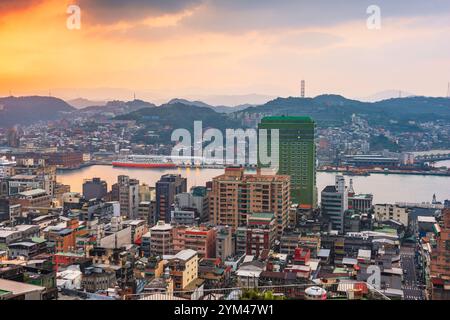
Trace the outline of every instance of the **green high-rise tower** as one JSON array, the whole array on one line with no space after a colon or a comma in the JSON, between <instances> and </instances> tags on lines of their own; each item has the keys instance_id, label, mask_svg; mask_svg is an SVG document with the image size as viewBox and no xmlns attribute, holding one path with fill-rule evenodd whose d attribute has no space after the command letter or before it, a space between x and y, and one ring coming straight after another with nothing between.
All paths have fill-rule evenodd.
<instances>
[{"instance_id":1,"label":"green high-rise tower","mask_svg":"<svg viewBox=\"0 0 450 320\"><path fill-rule=\"evenodd\" d=\"M315 123L311 118L307 117L278 116L276 117L266 117L262 119L258 129L267 129L270 137L270 129L279 129L279 163L278 174L287 175L291 175L291 196L292 202L300 205L305 208L317 208L316 169L316 151L314 137L315 139Z\"/></svg>"}]
</instances>

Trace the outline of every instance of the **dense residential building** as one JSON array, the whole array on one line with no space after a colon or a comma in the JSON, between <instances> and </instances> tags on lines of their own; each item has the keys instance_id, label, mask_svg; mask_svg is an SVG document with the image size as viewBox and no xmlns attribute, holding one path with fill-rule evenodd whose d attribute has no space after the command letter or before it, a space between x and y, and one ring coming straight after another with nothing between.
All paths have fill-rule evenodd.
<instances>
[{"instance_id":1,"label":"dense residential building","mask_svg":"<svg viewBox=\"0 0 450 320\"><path fill-rule=\"evenodd\" d=\"M187 182L186 178L182 178L181 175L174 175L171 174L167 175L163 175L160 180L156 182L156 209L155 222L159 220L163 220L170 223L171 217L171 206L173 205L176 195L187 191Z\"/></svg>"},{"instance_id":2,"label":"dense residential building","mask_svg":"<svg viewBox=\"0 0 450 320\"><path fill-rule=\"evenodd\" d=\"M131 237L132 243L137 243L135 242L141 241L143 235L147 233L148 231L148 226L146 221L144 220L126 220L128 221L123 221L123 228L127 228L130 227L131 229Z\"/></svg>"},{"instance_id":3,"label":"dense residential building","mask_svg":"<svg viewBox=\"0 0 450 320\"><path fill-rule=\"evenodd\" d=\"M450 209L445 209L443 212L443 225L438 239L437 240L437 248L432 250L430 275L432 286L432 300L450 300L450 224Z\"/></svg>"},{"instance_id":4,"label":"dense residential building","mask_svg":"<svg viewBox=\"0 0 450 320\"><path fill-rule=\"evenodd\" d=\"M151 202L155 200L156 194L155 188L148 185L144 183L139 186L139 196L140 202Z\"/></svg>"},{"instance_id":5,"label":"dense residential building","mask_svg":"<svg viewBox=\"0 0 450 320\"><path fill-rule=\"evenodd\" d=\"M189 225L193 226L194 225L198 225L200 221L200 218L198 217L197 210L194 208L184 207L183 209L176 207L171 210L171 223L174 224Z\"/></svg>"},{"instance_id":6,"label":"dense residential building","mask_svg":"<svg viewBox=\"0 0 450 320\"><path fill-rule=\"evenodd\" d=\"M151 256L151 232L149 231L142 236L141 249L143 256L148 258L149 257Z\"/></svg>"},{"instance_id":7,"label":"dense residential building","mask_svg":"<svg viewBox=\"0 0 450 320\"><path fill-rule=\"evenodd\" d=\"M29 259L35 256L46 252L47 248L47 245L45 241L41 242L34 242L31 240L27 241L23 241L14 243L8 245L9 256L11 259L15 259L19 257L24 257L25 259Z\"/></svg>"},{"instance_id":8,"label":"dense residential building","mask_svg":"<svg viewBox=\"0 0 450 320\"><path fill-rule=\"evenodd\" d=\"M115 271L105 270L94 266L90 266L92 267L85 268L82 277L82 288L88 292L93 292L91 293L97 292L101 290L106 290L115 286L117 282L116 275Z\"/></svg>"},{"instance_id":9,"label":"dense residential building","mask_svg":"<svg viewBox=\"0 0 450 320\"><path fill-rule=\"evenodd\" d=\"M47 161L38 155L37 159L29 158L16 158L17 165L14 168L14 173L15 175L8 178L9 194L12 195L24 190L35 189L37 188L44 189L48 194L53 196L56 183L56 166L48 164Z\"/></svg>"},{"instance_id":10,"label":"dense residential building","mask_svg":"<svg viewBox=\"0 0 450 320\"><path fill-rule=\"evenodd\" d=\"M173 228L173 248L174 252L176 252L187 249L192 249L198 253L199 258L214 258L216 255L216 232L217 232L215 228L209 228L201 226L199 227L193 227L179 226Z\"/></svg>"},{"instance_id":11,"label":"dense residential building","mask_svg":"<svg viewBox=\"0 0 450 320\"><path fill-rule=\"evenodd\" d=\"M0 227L0 250L6 250L9 244L18 242L24 240L39 236L40 230L39 226L33 225L19 225L12 227Z\"/></svg>"},{"instance_id":12,"label":"dense residential building","mask_svg":"<svg viewBox=\"0 0 450 320\"><path fill-rule=\"evenodd\" d=\"M231 227L227 226L217 226L216 247L216 257L224 261L229 257L233 256L235 252L235 246L234 239Z\"/></svg>"},{"instance_id":13,"label":"dense residential building","mask_svg":"<svg viewBox=\"0 0 450 320\"><path fill-rule=\"evenodd\" d=\"M2 294L0 300L43 300L43 296L46 289L45 287L37 286L15 281L6 280L4 279L0 279L0 291Z\"/></svg>"},{"instance_id":14,"label":"dense residential building","mask_svg":"<svg viewBox=\"0 0 450 320\"><path fill-rule=\"evenodd\" d=\"M260 170L255 174L246 174L244 168L236 167L230 167L225 169L225 173L213 179L212 190L210 200L211 211L213 215L213 223L217 225L227 225L235 229L241 226L247 225L247 218L254 213L262 213L273 212L275 216L275 222L279 237L288 224L290 203L290 176L262 174Z\"/></svg>"},{"instance_id":15,"label":"dense residential building","mask_svg":"<svg viewBox=\"0 0 450 320\"><path fill-rule=\"evenodd\" d=\"M290 231L292 232L287 232L283 233L283 234L280 241L280 253L289 255L293 255L295 251L295 249L299 247L299 240L302 234L298 232L294 232Z\"/></svg>"},{"instance_id":16,"label":"dense residential building","mask_svg":"<svg viewBox=\"0 0 450 320\"><path fill-rule=\"evenodd\" d=\"M293 203L296 203L305 208L313 208L317 207L316 168L315 126L315 122L310 117L299 117L284 116L280 117L266 117L262 119L258 129L279 129L279 167L278 174L291 176L291 198ZM270 136L270 131L267 135Z\"/></svg>"},{"instance_id":17,"label":"dense residential building","mask_svg":"<svg viewBox=\"0 0 450 320\"><path fill-rule=\"evenodd\" d=\"M6 157L1 157L0 160L0 179L8 178L14 174L14 168L16 164L16 161L6 159Z\"/></svg>"},{"instance_id":18,"label":"dense residential building","mask_svg":"<svg viewBox=\"0 0 450 320\"><path fill-rule=\"evenodd\" d=\"M335 185L325 187L321 194L321 201L322 215L330 220L332 230L336 230L340 233L344 233L344 214L348 207L348 195L345 184L345 180L343 176L336 176Z\"/></svg>"},{"instance_id":19,"label":"dense residential building","mask_svg":"<svg viewBox=\"0 0 450 320\"><path fill-rule=\"evenodd\" d=\"M0 197L0 222L6 221L10 220L11 217L10 212L10 208L11 202L9 198L4 197Z\"/></svg>"},{"instance_id":20,"label":"dense residential building","mask_svg":"<svg viewBox=\"0 0 450 320\"><path fill-rule=\"evenodd\" d=\"M121 215L131 219L135 219L138 217L139 203L139 180L131 179L127 176L119 176L117 185L119 194L118 200L120 204L120 209Z\"/></svg>"},{"instance_id":21,"label":"dense residential building","mask_svg":"<svg viewBox=\"0 0 450 320\"><path fill-rule=\"evenodd\" d=\"M174 281L174 289L180 291L184 290L192 283L198 278L198 254L194 250L189 249L180 251L174 255L167 258L167 266L170 271L170 275Z\"/></svg>"},{"instance_id":22,"label":"dense residential building","mask_svg":"<svg viewBox=\"0 0 450 320\"><path fill-rule=\"evenodd\" d=\"M405 226L408 226L409 220L410 209L406 207L396 205L388 204L376 204L374 207L374 216L376 220L381 221L393 220L401 223Z\"/></svg>"},{"instance_id":23,"label":"dense residential building","mask_svg":"<svg viewBox=\"0 0 450 320\"><path fill-rule=\"evenodd\" d=\"M160 256L165 255L173 254L173 227L169 224L168 224L163 221L159 221L156 225L150 229L150 237L151 249L150 247L151 254Z\"/></svg>"},{"instance_id":24,"label":"dense residential building","mask_svg":"<svg viewBox=\"0 0 450 320\"><path fill-rule=\"evenodd\" d=\"M153 225L152 221L154 220L153 216L154 217L156 209L156 201L142 201L139 203L138 212L138 217L140 220L144 220L149 225Z\"/></svg>"},{"instance_id":25,"label":"dense residential building","mask_svg":"<svg viewBox=\"0 0 450 320\"><path fill-rule=\"evenodd\" d=\"M107 183L99 178L94 178L91 180L85 180L82 187L83 189L83 196L87 199L102 199L106 196L108 191L107 188Z\"/></svg>"},{"instance_id":26,"label":"dense residential building","mask_svg":"<svg viewBox=\"0 0 450 320\"><path fill-rule=\"evenodd\" d=\"M58 152L48 153L46 154L47 162L50 165L54 165L58 167L65 168L78 168L84 162L83 159L83 154L80 152L73 151L71 152Z\"/></svg>"},{"instance_id":27,"label":"dense residential building","mask_svg":"<svg viewBox=\"0 0 450 320\"><path fill-rule=\"evenodd\" d=\"M46 191L42 189L32 189L34 190L24 191L19 193L13 197L12 196L12 201L16 204L20 204L24 210L25 209L36 207L36 208L43 207L49 207L51 204L52 196L48 195Z\"/></svg>"},{"instance_id":28,"label":"dense residential building","mask_svg":"<svg viewBox=\"0 0 450 320\"><path fill-rule=\"evenodd\" d=\"M236 244L236 253L241 254L254 255L259 256L263 250L269 250L273 248L277 234L275 219L273 213L255 213L247 217L247 225L244 227L239 227L236 232L237 237Z\"/></svg>"},{"instance_id":29,"label":"dense residential building","mask_svg":"<svg viewBox=\"0 0 450 320\"><path fill-rule=\"evenodd\" d=\"M186 192L175 195L175 199L174 201L175 207L182 211L182 210L187 208L191 209L195 209L195 219L199 222L204 222L208 221L209 217L209 200L207 191L206 187L192 187L190 192ZM191 222L187 224L194 224Z\"/></svg>"},{"instance_id":30,"label":"dense residential building","mask_svg":"<svg viewBox=\"0 0 450 320\"><path fill-rule=\"evenodd\" d=\"M76 242L76 238L78 234L78 230L79 224L78 220L73 219L68 222L66 227L62 228L52 229L48 230L47 239L49 242L54 244L56 252L70 252L75 250Z\"/></svg>"},{"instance_id":31,"label":"dense residential building","mask_svg":"<svg viewBox=\"0 0 450 320\"><path fill-rule=\"evenodd\" d=\"M310 252L311 257L315 258L317 255L320 249L321 245L321 240L319 236L303 236L299 238L298 245L299 248L308 249Z\"/></svg>"},{"instance_id":32,"label":"dense residential building","mask_svg":"<svg viewBox=\"0 0 450 320\"><path fill-rule=\"evenodd\" d=\"M371 194L358 194L356 195L352 195L351 198L349 194L349 209L352 209L357 211L366 213L372 209L373 195Z\"/></svg>"}]
</instances>

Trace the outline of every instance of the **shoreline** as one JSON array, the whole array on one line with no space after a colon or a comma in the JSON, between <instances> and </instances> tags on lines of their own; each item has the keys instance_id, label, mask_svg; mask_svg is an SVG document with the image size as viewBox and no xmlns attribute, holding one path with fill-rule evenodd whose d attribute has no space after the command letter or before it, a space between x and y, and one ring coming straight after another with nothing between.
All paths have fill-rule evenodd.
<instances>
[{"instance_id":1,"label":"shoreline","mask_svg":"<svg viewBox=\"0 0 450 320\"><path fill-rule=\"evenodd\" d=\"M450 177L450 171L446 172L415 171L399 170L392 170L386 171L372 170L368 169L366 172L369 174L394 175L408 175L431 176ZM77 167L69 168L57 168L57 172L72 172L93 166L112 166L111 162L97 161L95 162L85 163ZM346 170L317 169L316 172L335 173L341 173L347 176L360 176L364 177L370 175L358 174L354 174ZM216 166L212 167L206 166L204 167L190 167L188 168L211 169L224 169L226 166L220 167ZM182 167L176 167L179 168L187 168L187 166ZM133 169L132 167L128 169Z\"/></svg>"}]
</instances>

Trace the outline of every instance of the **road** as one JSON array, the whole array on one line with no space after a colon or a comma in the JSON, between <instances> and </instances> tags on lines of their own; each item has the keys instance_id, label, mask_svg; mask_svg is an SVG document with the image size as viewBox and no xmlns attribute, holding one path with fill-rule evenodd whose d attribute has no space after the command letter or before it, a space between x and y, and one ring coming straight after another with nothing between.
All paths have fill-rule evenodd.
<instances>
[{"instance_id":1,"label":"road","mask_svg":"<svg viewBox=\"0 0 450 320\"><path fill-rule=\"evenodd\" d=\"M404 300L424 300L423 290L419 288L419 284L417 280L416 272L415 257L414 248L402 247L400 252L401 260L401 267L404 271L402 288L404 292Z\"/></svg>"}]
</instances>

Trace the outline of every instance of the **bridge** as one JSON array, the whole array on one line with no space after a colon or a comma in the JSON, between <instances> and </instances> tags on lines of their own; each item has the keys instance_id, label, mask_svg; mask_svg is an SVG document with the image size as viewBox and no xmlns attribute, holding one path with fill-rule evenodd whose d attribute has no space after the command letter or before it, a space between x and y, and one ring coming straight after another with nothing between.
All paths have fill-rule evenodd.
<instances>
[{"instance_id":1,"label":"bridge","mask_svg":"<svg viewBox=\"0 0 450 320\"><path fill-rule=\"evenodd\" d=\"M413 153L414 157L414 161L418 163L432 162L436 162L441 161L450 160L450 150L441 150L443 151L439 151L419 152L415 152Z\"/></svg>"}]
</instances>

